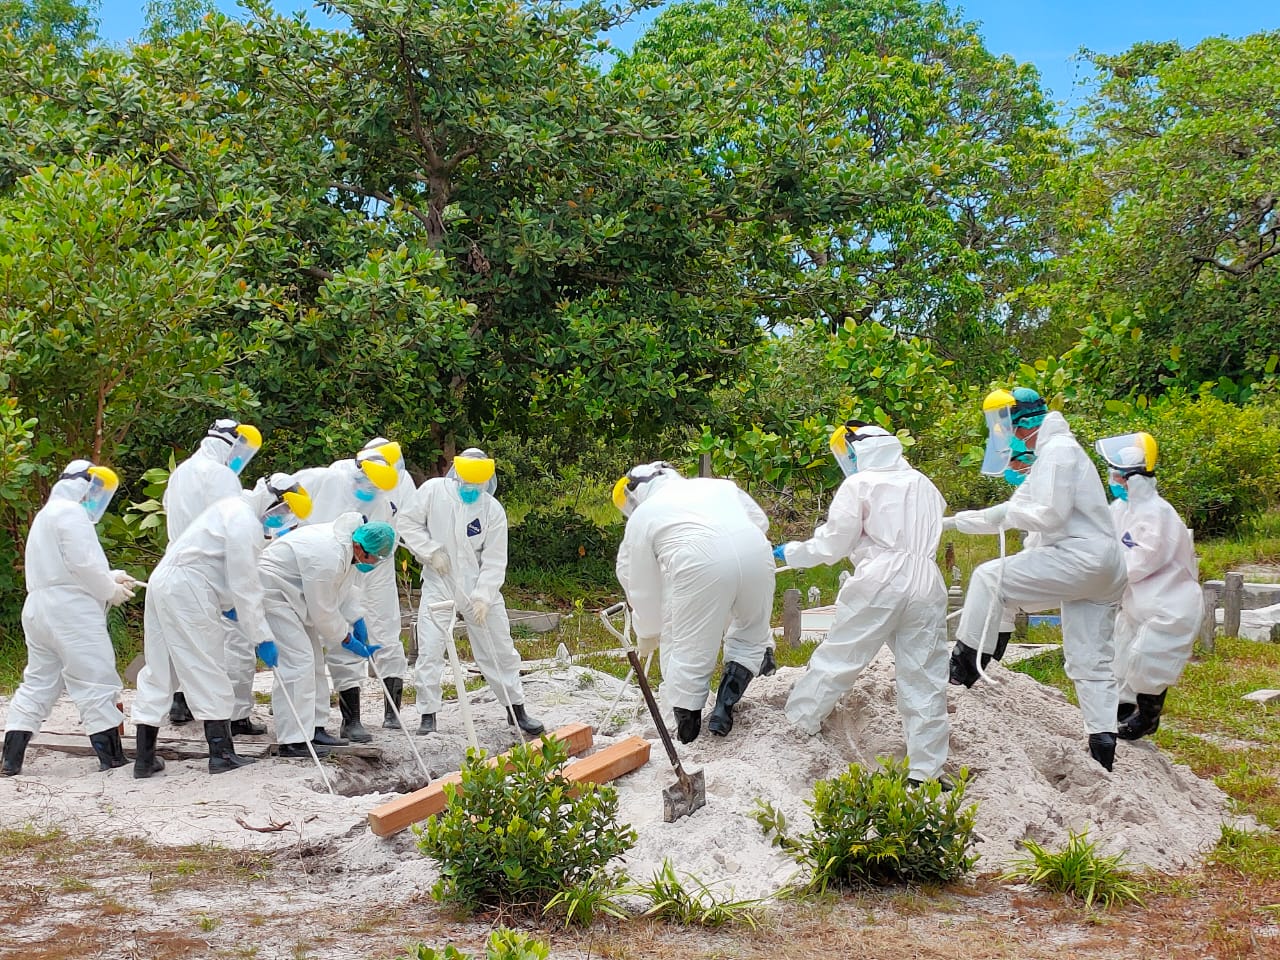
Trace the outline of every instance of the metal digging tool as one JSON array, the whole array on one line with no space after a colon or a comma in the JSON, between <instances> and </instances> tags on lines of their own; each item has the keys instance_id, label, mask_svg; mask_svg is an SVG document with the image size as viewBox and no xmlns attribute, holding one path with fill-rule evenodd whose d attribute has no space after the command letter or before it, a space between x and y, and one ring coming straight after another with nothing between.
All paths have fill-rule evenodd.
<instances>
[{"instance_id":1,"label":"metal digging tool","mask_svg":"<svg viewBox=\"0 0 1280 960\"><path fill-rule=\"evenodd\" d=\"M635 674L644 698L677 777L677 782L663 790L664 822L673 822L682 817L690 815L706 804L705 779L701 769L686 773L678 757L670 734L666 727L648 682L647 676L636 649L630 638L630 612L625 603L619 603L601 611L600 616L605 628L620 641ZM620 633L609 618L619 612L624 613L624 629Z\"/></svg>"}]
</instances>

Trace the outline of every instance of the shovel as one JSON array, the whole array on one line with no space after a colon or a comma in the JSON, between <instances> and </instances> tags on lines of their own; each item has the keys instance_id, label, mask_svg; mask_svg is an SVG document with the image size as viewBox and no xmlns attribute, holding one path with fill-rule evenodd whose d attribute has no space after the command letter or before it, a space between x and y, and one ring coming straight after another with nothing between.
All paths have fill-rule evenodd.
<instances>
[{"instance_id":1,"label":"shovel","mask_svg":"<svg viewBox=\"0 0 1280 960\"><path fill-rule=\"evenodd\" d=\"M619 603L601 611L600 616L604 625L622 644L670 761L677 775L677 782L663 790L664 822L673 822L682 817L690 815L706 804L705 781L702 769L687 773L682 766L649 685L646 673L630 637L630 613L625 603ZM619 612L624 613L624 628L622 633L615 629L610 618Z\"/></svg>"}]
</instances>

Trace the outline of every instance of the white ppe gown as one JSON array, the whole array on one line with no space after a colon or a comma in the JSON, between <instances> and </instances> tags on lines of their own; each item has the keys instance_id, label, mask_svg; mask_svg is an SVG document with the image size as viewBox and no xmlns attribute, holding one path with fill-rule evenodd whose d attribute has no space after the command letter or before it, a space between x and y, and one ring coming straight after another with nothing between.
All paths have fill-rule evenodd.
<instances>
[{"instance_id":1,"label":"white ppe gown","mask_svg":"<svg viewBox=\"0 0 1280 960\"><path fill-rule=\"evenodd\" d=\"M616 574L633 612L633 624L638 637L660 637L663 707L701 711L708 697L710 681L723 645L725 662L735 661L757 676L769 643L775 567L767 534L768 519L756 503L731 480L706 478L686 479L673 472L650 480L636 491L643 496L628 520L616 563Z\"/></svg>"},{"instance_id":2,"label":"white ppe gown","mask_svg":"<svg viewBox=\"0 0 1280 960\"><path fill-rule=\"evenodd\" d=\"M245 495L238 475L225 464L225 458L230 448L225 441L212 437L204 437L195 452L176 467L169 477L162 500L165 512L168 541L173 544L207 508L223 499ZM232 681L235 697L230 719L243 719L249 717L252 705L252 687L256 664L254 646L233 620L223 617L218 625L225 635L222 646L227 671Z\"/></svg>"},{"instance_id":3,"label":"white ppe gown","mask_svg":"<svg viewBox=\"0 0 1280 960\"><path fill-rule=\"evenodd\" d=\"M86 732L93 734L116 727L124 717L116 705L123 690L106 624L106 606L117 586L89 515L80 502L85 480L58 480L45 506L36 514L26 540L25 561L26 598L21 615L28 655L22 681L10 701L5 730L38 732L64 688L75 704Z\"/></svg>"},{"instance_id":4,"label":"white ppe gown","mask_svg":"<svg viewBox=\"0 0 1280 960\"><path fill-rule=\"evenodd\" d=\"M365 521L360 514L346 513L329 523L301 527L268 544L259 561L267 626L276 643L279 659L271 703L278 743L300 743L313 738L315 728L325 726L329 712L328 684L325 675L324 647L338 645L346 638L351 624L363 614L361 595L362 576L353 565L352 532Z\"/></svg>"},{"instance_id":5,"label":"white ppe gown","mask_svg":"<svg viewBox=\"0 0 1280 960\"><path fill-rule=\"evenodd\" d=\"M396 529L400 508L415 491L412 481L402 472L395 490L377 492L371 501L362 501L355 496L356 482L361 473L354 459L335 461L330 467L309 468L296 473L295 477L312 498L312 512L305 524L331 522L344 512L358 512L369 522L384 521ZM393 547L392 554L363 578L362 591L369 642L381 646L374 654L375 665L383 678L402 678L408 673L408 665L400 630L401 614L396 582L395 551ZM335 690L340 692L357 687L368 674L368 665L365 659L337 646L326 650L327 665Z\"/></svg>"},{"instance_id":6,"label":"white ppe gown","mask_svg":"<svg viewBox=\"0 0 1280 960\"><path fill-rule=\"evenodd\" d=\"M444 602L455 603L467 626L473 657L500 703L517 705L525 703L519 672L521 658L514 646L502 592L508 557L508 524L505 511L494 497L483 490L474 504L464 504L459 497L460 483L447 477L427 479L399 513L398 535L423 565L423 579L417 625L419 651L413 673L419 714L436 714L440 708L445 656L444 617L430 613L430 605ZM433 570L429 559L440 548L448 555L449 572L442 575ZM474 597L489 606L484 624L477 623L470 604Z\"/></svg>"},{"instance_id":7,"label":"white ppe gown","mask_svg":"<svg viewBox=\"0 0 1280 960\"><path fill-rule=\"evenodd\" d=\"M898 708L904 727L910 778L920 780L938 777L948 756L946 588L935 559L946 502L929 479L906 463L898 438L876 436L855 443L858 471L845 479L832 501L827 519L810 540L785 545L786 563L799 569L849 558L856 568L838 593L836 614L828 634L811 656L806 673L794 684L785 708L787 718L805 732L817 735L826 716L886 644L894 656Z\"/></svg>"},{"instance_id":8,"label":"white ppe gown","mask_svg":"<svg viewBox=\"0 0 1280 960\"><path fill-rule=\"evenodd\" d=\"M266 543L259 517L246 498L235 494L210 506L173 541L148 579L144 624L145 665L138 677L132 716L134 723L159 726L167 715L174 691L183 690L192 715L199 720L231 719L238 698L232 682L236 658L228 656L225 610L237 610L236 639L253 648L272 637L265 620L258 562Z\"/></svg>"},{"instance_id":9,"label":"white ppe gown","mask_svg":"<svg viewBox=\"0 0 1280 960\"><path fill-rule=\"evenodd\" d=\"M1115 674L1120 686L1120 702L1135 703L1137 694L1157 695L1176 683L1191 655L1203 614L1203 597L1191 535L1174 509L1157 492L1155 478L1135 475L1127 479L1128 500L1113 500L1111 514L1126 566L1128 584L1119 608L1115 629Z\"/></svg>"},{"instance_id":10,"label":"white ppe gown","mask_svg":"<svg viewBox=\"0 0 1280 960\"><path fill-rule=\"evenodd\" d=\"M1113 671L1114 645L1112 637L1117 606L1126 585L1125 568L1097 468L1072 435L1063 415L1050 411L1039 429L1034 461L1026 478L1007 502L985 510L963 511L955 515L957 531L968 533L996 533L1001 529L1017 528L1029 532L1021 552L979 565L971 575L956 638L975 650L993 651L1000 622L1010 607L1029 612L1061 608L1065 669L1076 690L1087 734L1117 732L1118 689Z\"/></svg>"}]
</instances>

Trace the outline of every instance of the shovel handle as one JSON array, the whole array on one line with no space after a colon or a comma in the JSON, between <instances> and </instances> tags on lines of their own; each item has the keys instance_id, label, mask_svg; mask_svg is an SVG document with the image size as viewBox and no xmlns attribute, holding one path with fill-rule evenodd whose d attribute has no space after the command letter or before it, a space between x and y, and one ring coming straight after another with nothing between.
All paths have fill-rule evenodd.
<instances>
[{"instance_id":1,"label":"shovel handle","mask_svg":"<svg viewBox=\"0 0 1280 960\"><path fill-rule=\"evenodd\" d=\"M679 759L669 732L666 727L648 682L647 677L636 651L633 647L627 651L628 660L636 674L640 688L671 763L683 783L687 778Z\"/></svg>"}]
</instances>

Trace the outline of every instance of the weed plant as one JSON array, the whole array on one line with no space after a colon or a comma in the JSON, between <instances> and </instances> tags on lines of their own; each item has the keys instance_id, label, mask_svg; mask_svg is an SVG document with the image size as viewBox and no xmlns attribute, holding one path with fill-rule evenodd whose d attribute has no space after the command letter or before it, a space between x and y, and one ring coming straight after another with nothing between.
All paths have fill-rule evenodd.
<instances>
[{"instance_id":1,"label":"weed plant","mask_svg":"<svg viewBox=\"0 0 1280 960\"><path fill-rule=\"evenodd\" d=\"M805 892L900 883L942 883L960 878L976 864L977 856L970 853L977 807L963 805L968 773L962 770L949 793L935 780L916 788L908 785L908 762L882 759L878 770L869 770L853 763L845 774L815 784L814 797L808 802L813 822L812 830L794 837L787 834L785 817L772 804L759 800L753 815L768 836L811 873Z\"/></svg>"},{"instance_id":2,"label":"weed plant","mask_svg":"<svg viewBox=\"0 0 1280 960\"><path fill-rule=\"evenodd\" d=\"M1103 855L1097 852L1095 843L1087 840L1087 832L1072 833L1061 851L1048 851L1033 840L1023 840L1023 846L1030 855L1013 862L1001 878L1026 882L1039 887L1072 895L1089 907L1097 903L1106 908L1127 903L1142 904L1136 881L1123 865L1123 854Z\"/></svg>"},{"instance_id":3,"label":"weed plant","mask_svg":"<svg viewBox=\"0 0 1280 960\"><path fill-rule=\"evenodd\" d=\"M547 960L550 954L550 944L502 926L490 933L485 948L484 960ZM398 960L472 960L473 954L461 952L450 943L442 949L433 948L419 942L411 954Z\"/></svg>"},{"instance_id":4,"label":"weed plant","mask_svg":"<svg viewBox=\"0 0 1280 960\"><path fill-rule=\"evenodd\" d=\"M649 881L628 886L624 892L646 898L651 904L643 915L679 925L717 928L729 925L740 925L755 929L759 923L761 908L765 901L761 899L728 899L720 896L707 884L693 875L685 874L682 881L669 860L664 859L662 865Z\"/></svg>"},{"instance_id":5,"label":"weed plant","mask_svg":"<svg viewBox=\"0 0 1280 960\"><path fill-rule=\"evenodd\" d=\"M577 889L580 901L584 884L599 883L605 890L612 882L604 868L636 843L636 831L618 821L617 791L608 785L572 784L559 770L569 757L565 746L549 737L540 751L523 744L511 750L507 764L489 765L484 751L469 751L461 773L460 791L446 785L449 806L417 830L419 851L437 861L442 875L432 890L436 899L470 911L499 906L520 913L542 913L560 892Z\"/></svg>"}]
</instances>

